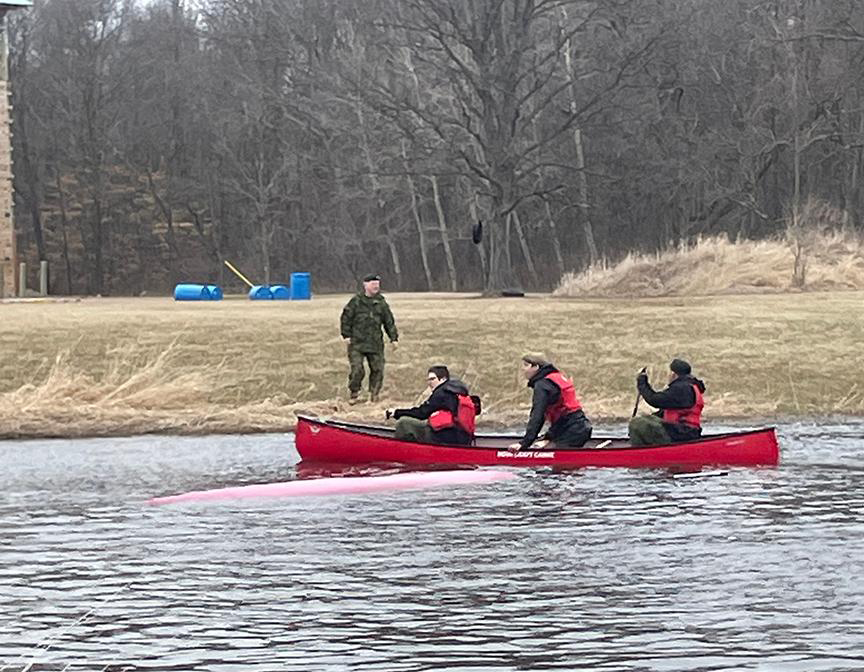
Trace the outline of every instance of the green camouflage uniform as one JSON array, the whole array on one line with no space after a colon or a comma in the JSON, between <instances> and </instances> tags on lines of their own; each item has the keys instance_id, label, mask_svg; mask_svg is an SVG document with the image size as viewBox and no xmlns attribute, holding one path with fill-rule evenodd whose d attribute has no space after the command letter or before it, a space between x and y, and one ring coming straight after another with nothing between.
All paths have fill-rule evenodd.
<instances>
[{"instance_id":1,"label":"green camouflage uniform","mask_svg":"<svg viewBox=\"0 0 864 672\"><path fill-rule=\"evenodd\" d=\"M367 359L369 366L369 391L374 400L379 394L382 386L384 374L384 345L382 333L382 326L392 343L398 341L398 334L393 316L389 306L381 293L369 298L363 291L351 298L343 310L341 317L341 337L350 339L348 346L348 357L350 366L349 381L349 390L352 398L356 398L360 391L365 373L363 362Z\"/></svg>"}]
</instances>

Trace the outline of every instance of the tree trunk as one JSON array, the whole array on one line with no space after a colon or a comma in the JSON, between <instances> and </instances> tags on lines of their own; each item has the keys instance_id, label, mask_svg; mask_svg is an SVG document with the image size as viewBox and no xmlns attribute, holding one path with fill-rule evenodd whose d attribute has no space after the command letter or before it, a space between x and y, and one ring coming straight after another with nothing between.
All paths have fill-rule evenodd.
<instances>
[{"instance_id":1,"label":"tree trunk","mask_svg":"<svg viewBox=\"0 0 864 672\"><path fill-rule=\"evenodd\" d=\"M157 189L151 172L148 167L146 172L149 188L154 201L162 214L166 224L166 236L168 241L169 251L169 257L168 264L172 284L176 283L179 279L177 271L178 262L180 255L175 233L172 208L159 194Z\"/></svg>"},{"instance_id":2,"label":"tree trunk","mask_svg":"<svg viewBox=\"0 0 864 672\"><path fill-rule=\"evenodd\" d=\"M101 198L96 198L93 207L94 208L92 225L93 227L93 240L94 266L92 270L93 293L102 295L103 287L103 239L102 204Z\"/></svg>"},{"instance_id":3,"label":"tree trunk","mask_svg":"<svg viewBox=\"0 0 864 672\"><path fill-rule=\"evenodd\" d=\"M450 279L451 291L458 292L456 270L454 260L450 244L448 231L439 191L437 177L433 176L429 178L432 184L433 190L433 195L439 226L439 230L444 248L449 277Z\"/></svg>"},{"instance_id":4,"label":"tree trunk","mask_svg":"<svg viewBox=\"0 0 864 672\"><path fill-rule=\"evenodd\" d=\"M393 235L388 224L384 209L384 204L380 182L377 175L377 171L372 158L360 101L356 101L355 110L360 126L360 139L373 189L373 201L375 205L375 212L377 223L383 228L386 241L390 252L396 278L395 284L398 289L402 287L401 263Z\"/></svg>"},{"instance_id":5,"label":"tree trunk","mask_svg":"<svg viewBox=\"0 0 864 672\"><path fill-rule=\"evenodd\" d=\"M548 198L544 198L543 202L546 216L546 220L549 228L553 249L556 259L559 277L564 275L564 264L560 241L558 237L556 224L553 217L551 207ZM534 142L539 144L540 138L537 128L536 119L532 124L532 133Z\"/></svg>"},{"instance_id":6,"label":"tree trunk","mask_svg":"<svg viewBox=\"0 0 864 672\"><path fill-rule=\"evenodd\" d=\"M396 285L398 288L402 288L402 274L400 260L398 250L392 237L388 235L387 238L387 244L391 255L391 259L394 267L394 272L396 276Z\"/></svg>"},{"instance_id":7,"label":"tree trunk","mask_svg":"<svg viewBox=\"0 0 864 672\"><path fill-rule=\"evenodd\" d=\"M489 264L484 293L488 295L497 295L504 289L512 284L511 267L506 257L505 248L508 239L507 232L509 228L509 215L503 214L499 208L495 208L491 223L488 227L489 252L488 256Z\"/></svg>"},{"instance_id":8,"label":"tree trunk","mask_svg":"<svg viewBox=\"0 0 864 672\"><path fill-rule=\"evenodd\" d=\"M551 207L548 200L544 199L544 205L551 237L553 248L555 254L557 266L559 274L559 278L565 274L565 268L560 241L557 234L557 228L551 211Z\"/></svg>"},{"instance_id":9,"label":"tree trunk","mask_svg":"<svg viewBox=\"0 0 864 672\"><path fill-rule=\"evenodd\" d=\"M26 177L27 191L26 201L30 212L31 225L36 243L39 260L47 260L41 214L42 192L38 167L34 163L29 142L28 121L28 116L26 108L23 113L19 115L16 131L20 138L20 151L23 173Z\"/></svg>"},{"instance_id":10,"label":"tree trunk","mask_svg":"<svg viewBox=\"0 0 864 672\"><path fill-rule=\"evenodd\" d=\"M418 234L420 252L422 264L428 290L433 291L433 282L429 265L424 226L420 215L417 195L415 185L409 171L405 142L403 141L401 147L404 167L406 172L406 180L408 184L411 201L411 208Z\"/></svg>"},{"instance_id":11,"label":"tree trunk","mask_svg":"<svg viewBox=\"0 0 864 672\"><path fill-rule=\"evenodd\" d=\"M852 158L852 167L850 183L849 213L852 226L858 228L861 224L862 193L862 188L860 181L862 162L864 162L864 149L860 146L854 150ZM859 112L859 130L858 134L859 138L864 138L864 112Z\"/></svg>"},{"instance_id":12,"label":"tree trunk","mask_svg":"<svg viewBox=\"0 0 864 672\"><path fill-rule=\"evenodd\" d=\"M484 233L484 237L488 242L488 270L484 290L485 295L498 295L502 290L514 285L509 247L510 241L510 225L511 217L510 213L505 214L503 205L504 199L494 194L491 199L491 212Z\"/></svg>"},{"instance_id":13,"label":"tree trunk","mask_svg":"<svg viewBox=\"0 0 864 672\"><path fill-rule=\"evenodd\" d=\"M530 273L534 287L539 289L540 283L525 234L518 215L518 211L514 209L512 212L512 218L523 255Z\"/></svg>"},{"instance_id":14,"label":"tree trunk","mask_svg":"<svg viewBox=\"0 0 864 672\"><path fill-rule=\"evenodd\" d=\"M583 228L589 253L589 264L593 266L599 257L594 237L592 224L589 211L589 201L587 177L585 170L585 160L581 128L574 126L573 138L576 151L576 166L578 173L579 209L581 214ZM574 115L578 108L574 74L571 55L572 47L569 37L564 43L564 55L566 75L569 83L570 103L570 113ZM567 19L566 9L562 6L561 11L565 24Z\"/></svg>"},{"instance_id":15,"label":"tree trunk","mask_svg":"<svg viewBox=\"0 0 864 672\"><path fill-rule=\"evenodd\" d=\"M577 156L577 166L579 178L579 208L582 215L582 223L589 252L589 264L593 266L597 261L599 256L594 237L590 213L589 199L587 177L585 170L585 163L581 129L577 128L574 132L574 140Z\"/></svg>"},{"instance_id":16,"label":"tree trunk","mask_svg":"<svg viewBox=\"0 0 864 672\"><path fill-rule=\"evenodd\" d=\"M510 275L512 275L513 263L512 265L511 246L511 235L513 216L512 218L512 211L506 215L504 225L505 223L503 258Z\"/></svg>"},{"instance_id":17,"label":"tree trunk","mask_svg":"<svg viewBox=\"0 0 864 672\"><path fill-rule=\"evenodd\" d=\"M267 285L271 284L270 243L271 234L266 215L259 215L259 226L261 246L260 250L262 262L263 284Z\"/></svg>"},{"instance_id":18,"label":"tree trunk","mask_svg":"<svg viewBox=\"0 0 864 672\"><path fill-rule=\"evenodd\" d=\"M224 241L222 237L223 233L222 220L222 214L218 204L216 194L215 179L212 173L208 171L207 176L207 185L209 206L211 221L211 235L213 242L213 247L216 255L217 269L217 281L220 286L224 286L225 270L223 248Z\"/></svg>"},{"instance_id":19,"label":"tree trunk","mask_svg":"<svg viewBox=\"0 0 864 672\"><path fill-rule=\"evenodd\" d=\"M67 215L65 194L63 188L59 168L55 167L54 171L60 209L62 240L62 254L64 261L66 273L67 293L74 294L73 279L71 266L67 228L68 220Z\"/></svg>"},{"instance_id":20,"label":"tree trunk","mask_svg":"<svg viewBox=\"0 0 864 672\"><path fill-rule=\"evenodd\" d=\"M472 227L477 223L481 221L479 215L479 207L477 201L477 193L470 190L470 182L466 187L466 199L468 202L470 217ZM474 245L478 252L481 263L482 279L484 283L488 273L488 260L482 239L480 244Z\"/></svg>"}]
</instances>

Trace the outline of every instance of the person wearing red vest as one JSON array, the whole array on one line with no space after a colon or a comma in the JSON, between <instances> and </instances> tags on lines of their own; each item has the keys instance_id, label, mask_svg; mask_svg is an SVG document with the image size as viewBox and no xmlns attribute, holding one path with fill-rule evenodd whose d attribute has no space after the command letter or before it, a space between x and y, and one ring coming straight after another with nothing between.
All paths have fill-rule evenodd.
<instances>
[{"instance_id":1,"label":"person wearing red vest","mask_svg":"<svg viewBox=\"0 0 864 672\"><path fill-rule=\"evenodd\" d=\"M528 380L528 387L533 389L532 407L525 433L522 440L509 446L510 451L527 450L534 446L541 449L551 442L560 447L581 447L591 438L592 426L582 409L581 403L576 395L573 383L541 354L527 354L522 357L522 373ZM549 428L541 441L535 444L545 421L549 422Z\"/></svg>"},{"instance_id":2,"label":"person wearing red vest","mask_svg":"<svg viewBox=\"0 0 864 672\"><path fill-rule=\"evenodd\" d=\"M459 380L450 378L449 371L446 366L431 366L427 372L427 383L432 391L428 399L419 406L405 409L387 409L386 418L396 418L395 438L415 442L453 445L470 445L474 442L475 419L479 411L479 399L470 395L467 386Z\"/></svg>"},{"instance_id":3,"label":"person wearing red vest","mask_svg":"<svg viewBox=\"0 0 864 672\"><path fill-rule=\"evenodd\" d=\"M689 441L700 438L702 432L701 421L702 410L704 405L703 394L706 388L704 382L692 376L690 363L680 359L673 359L670 365L671 372L668 386L664 390L655 391L649 383L647 373L640 373L636 380L639 394L650 406L659 409L655 414L635 417L631 420L629 428L631 445L657 445Z\"/></svg>"}]
</instances>

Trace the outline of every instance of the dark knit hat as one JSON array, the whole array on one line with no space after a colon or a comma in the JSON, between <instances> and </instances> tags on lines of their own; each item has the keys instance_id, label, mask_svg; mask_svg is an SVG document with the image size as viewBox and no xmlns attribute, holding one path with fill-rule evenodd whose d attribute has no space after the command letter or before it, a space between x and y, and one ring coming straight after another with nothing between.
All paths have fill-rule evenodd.
<instances>
[{"instance_id":1,"label":"dark knit hat","mask_svg":"<svg viewBox=\"0 0 864 672\"><path fill-rule=\"evenodd\" d=\"M670 370L680 376L689 375L692 371L690 364L686 361L681 359L675 358L670 364Z\"/></svg>"},{"instance_id":2,"label":"dark knit hat","mask_svg":"<svg viewBox=\"0 0 864 672\"><path fill-rule=\"evenodd\" d=\"M374 274L369 274L363 277L363 282L378 281L382 280L381 279L380 275L376 274L372 273Z\"/></svg>"}]
</instances>

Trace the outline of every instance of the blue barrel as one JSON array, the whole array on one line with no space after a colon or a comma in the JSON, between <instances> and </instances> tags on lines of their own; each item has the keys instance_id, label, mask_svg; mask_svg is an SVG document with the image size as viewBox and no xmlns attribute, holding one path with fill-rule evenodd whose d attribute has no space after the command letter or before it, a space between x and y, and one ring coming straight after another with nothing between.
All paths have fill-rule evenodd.
<instances>
[{"instance_id":1,"label":"blue barrel","mask_svg":"<svg viewBox=\"0 0 864 672\"><path fill-rule=\"evenodd\" d=\"M248 295L251 300L270 300L273 298L269 286L263 285L257 285L250 288Z\"/></svg>"},{"instance_id":2,"label":"blue barrel","mask_svg":"<svg viewBox=\"0 0 864 672\"><path fill-rule=\"evenodd\" d=\"M282 285L271 285L270 288L271 293L274 300L291 300L291 293L289 287Z\"/></svg>"},{"instance_id":3,"label":"blue barrel","mask_svg":"<svg viewBox=\"0 0 864 672\"><path fill-rule=\"evenodd\" d=\"M291 274L290 294L292 300L311 300L311 277L310 273L304 272L295 272Z\"/></svg>"},{"instance_id":4,"label":"blue barrel","mask_svg":"<svg viewBox=\"0 0 864 672\"><path fill-rule=\"evenodd\" d=\"M207 286L199 284L193 284L184 283L176 285L174 292L174 299L177 301L195 301L210 300L211 296Z\"/></svg>"},{"instance_id":5,"label":"blue barrel","mask_svg":"<svg viewBox=\"0 0 864 672\"><path fill-rule=\"evenodd\" d=\"M210 299L216 301L223 299L223 292L221 288L217 285L206 285L207 288L210 294Z\"/></svg>"}]
</instances>

